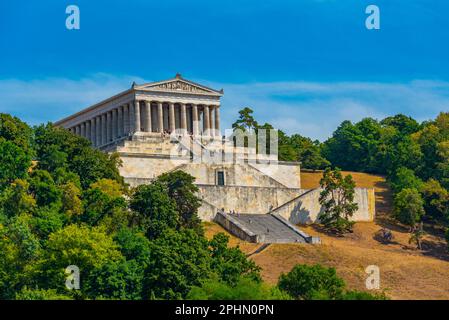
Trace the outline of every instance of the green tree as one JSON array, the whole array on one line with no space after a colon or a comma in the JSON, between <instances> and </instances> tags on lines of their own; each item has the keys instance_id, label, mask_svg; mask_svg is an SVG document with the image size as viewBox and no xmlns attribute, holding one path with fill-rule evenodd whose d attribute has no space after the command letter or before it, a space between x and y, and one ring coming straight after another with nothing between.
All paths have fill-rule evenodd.
<instances>
[{"instance_id":1,"label":"green tree","mask_svg":"<svg viewBox=\"0 0 449 320\"><path fill-rule=\"evenodd\" d=\"M93 226L97 226L101 224L105 226L109 232L117 231L123 226L129 225L130 215L127 211L127 204L122 192L122 186L116 181L108 179L101 179L96 182L91 184L90 188L83 193L83 202L84 212L79 216L79 220Z\"/></svg>"},{"instance_id":2,"label":"green tree","mask_svg":"<svg viewBox=\"0 0 449 320\"><path fill-rule=\"evenodd\" d=\"M30 190L36 200L37 206L53 206L59 209L62 205L61 199L62 195L61 189L57 186L49 172L45 170L33 170L30 181Z\"/></svg>"},{"instance_id":3,"label":"green tree","mask_svg":"<svg viewBox=\"0 0 449 320\"><path fill-rule=\"evenodd\" d=\"M0 140L4 140L8 141L12 143L22 150L23 152L31 157L33 156L32 151L32 135L33 131L27 124L23 122L19 119L8 114L0 113Z\"/></svg>"},{"instance_id":4,"label":"green tree","mask_svg":"<svg viewBox=\"0 0 449 320\"><path fill-rule=\"evenodd\" d=\"M175 200L169 197L167 187L163 184L157 181L150 184L138 186L135 190L130 201L130 207L137 215L140 225L146 232L147 237L150 239L155 239L164 233L167 229L171 228L176 230L180 228L180 218Z\"/></svg>"},{"instance_id":5,"label":"green tree","mask_svg":"<svg viewBox=\"0 0 449 320\"><path fill-rule=\"evenodd\" d=\"M397 193L406 188L413 188L417 190L420 190L423 184L422 180L417 177L412 169L401 167L396 170L395 175L390 178L390 184L394 192Z\"/></svg>"},{"instance_id":6,"label":"green tree","mask_svg":"<svg viewBox=\"0 0 449 320\"><path fill-rule=\"evenodd\" d=\"M343 178L341 171L339 169L333 170L328 168L324 171L322 179L320 181L320 185L322 189L319 199L320 204L323 206L324 211L319 216L320 222L328 229L333 232L340 234L352 231L353 222L348 220L358 208L358 204L354 202L355 184L351 175L348 175Z\"/></svg>"},{"instance_id":7,"label":"green tree","mask_svg":"<svg viewBox=\"0 0 449 320\"><path fill-rule=\"evenodd\" d=\"M193 286L186 298L192 300L288 300L292 298L289 295L281 291L276 287L272 287L262 282L255 281L246 277L241 277L234 285L215 279L208 279L200 286Z\"/></svg>"},{"instance_id":8,"label":"green tree","mask_svg":"<svg viewBox=\"0 0 449 320\"><path fill-rule=\"evenodd\" d=\"M144 271L138 263L134 260L128 261L122 260L120 261L112 261L102 265L88 274L87 278L83 283L83 290L87 297L94 299L109 299L132 300L141 300L142 284Z\"/></svg>"},{"instance_id":9,"label":"green tree","mask_svg":"<svg viewBox=\"0 0 449 320\"><path fill-rule=\"evenodd\" d=\"M2 213L9 218L20 215L22 213L31 213L35 210L36 206L36 201L32 196L29 191L29 183L25 180L17 179L12 183L2 192L0 192L0 213Z\"/></svg>"},{"instance_id":10,"label":"green tree","mask_svg":"<svg viewBox=\"0 0 449 320\"><path fill-rule=\"evenodd\" d=\"M182 227L191 228L202 234L203 232L201 221L197 213L198 209L201 205L201 201L197 196L198 188L194 183L195 178L187 173L180 170L163 174L157 178L157 181L166 187L169 198L173 199L176 203L176 209L180 216L180 223Z\"/></svg>"},{"instance_id":11,"label":"green tree","mask_svg":"<svg viewBox=\"0 0 449 320\"><path fill-rule=\"evenodd\" d=\"M423 198L424 204L424 209L426 213L426 216L429 216L435 219L436 221L445 222L449 221L449 192L444 188L441 185L438 181L432 178L423 184L420 190Z\"/></svg>"},{"instance_id":12,"label":"green tree","mask_svg":"<svg viewBox=\"0 0 449 320\"><path fill-rule=\"evenodd\" d=\"M24 287L23 289L16 294L15 299L18 300L40 300L38 301L47 300L72 300L73 298L67 295L61 294L56 291L57 290L51 289L47 290L39 289L31 289Z\"/></svg>"},{"instance_id":13,"label":"green tree","mask_svg":"<svg viewBox=\"0 0 449 320\"><path fill-rule=\"evenodd\" d=\"M279 288L287 293L296 299L307 300L318 299L341 299L345 285L344 281L338 277L334 268L327 268L317 264L312 266L304 265L297 265L287 274L281 274L278 284Z\"/></svg>"},{"instance_id":14,"label":"green tree","mask_svg":"<svg viewBox=\"0 0 449 320\"><path fill-rule=\"evenodd\" d=\"M150 242L143 233L124 227L119 230L114 236L114 240L119 246L119 248L123 256L128 260L133 260L137 261L140 265L144 266L143 269L145 269L145 267L148 262L150 254Z\"/></svg>"},{"instance_id":15,"label":"green tree","mask_svg":"<svg viewBox=\"0 0 449 320\"><path fill-rule=\"evenodd\" d=\"M394 201L394 214L397 220L406 225L410 227L410 231L412 231L416 224L420 221L422 217L425 213L423 205L424 205L422 198L420 194L416 189L412 188L404 188L395 196Z\"/></svg>"},{"instance_id":16,"label":"green tree","mask_svg":"<svg viewBox=\"0 0 449 320\"><path fill-rule=\"evenodd\" d=\"M0 191L12 182L17 179L23 179L27 177L28 170L31 165L31 159L30 155L25 152L22 148L9 141L7 141L0 137Z\"/></svg>"},{"instance_id":17,"label":"green tree","mask_svg":"<svg viewBox=\"0 0 449 320\"><path fill-rule=\"evenodd\" d=\"M117 245L112 238L97 228L91 228L87 226L78 226L73 224L51 234L47 242L45 251L43 252L42 257L33 268L33 273L34 284L43 289L54 289L61 293L67 293L65 286L65 282L66 276L64 272L67 267L71 265L76 265L80 270L80 275L81 279L86 279L95 270L101 269L104 264L125 260L119 251ZM80 295L85 297L84 287L85 286L81 285Z\"/></svg>"},{"instance_id":18,"label":"green tree","mask_svg":"<svg viewBox=\"0 0 449 320\"><path fill-rule=\"evenodd\" d=\"M9 220L7 225L0 225L0 299L13 299L15 295L23 286L27 284L29 277L28 269L39 256L41 252L41 247L37 238L32 232L29 226L28 222L30 218L28 215L14 216Z\"/></svg>"},{"instance_id":19,"label":"green tree","mask_svg":"<svg viewBox=\"0 0 449 320\"><path fill-rule=\"evenodd\" d=\"M149 263L146 269L144 281L144 298L179 299L185 298L193 286L200 286L203 281L211 277L213 273L211 269L211 261L210 252L208 248L208 241L202 236L190 229L184 229L177 231L171 229L167 229L156 239L150 242L150 256Z\"/></svg>"},{"instance_id":20,"label":"green tree","mask_svg":"<svg viewBox=\"0 0 449 320\"><path fill-rule=\"evenodd\" d=\"M73 134L62 128L50 124L38 126L35 130L35 142L38 164L39 168L52 172L59 168L63 168L78 175L83 189L87 189L91 184L102 178L111 179L123 184L123 178L120 176L118 168L120 164L120 160L117 154L110 154L91 148L91 144L88 140Z\"/></svg>"},{"instance_id":21,"label":"green tree","mask_svg":"<svg viewBox=\"0 0 449 320\"><path fill-rule=\"evenodd\" d=\"M239 118L232 125L233 130L239 129L243 131L244 132L254 132L258 126L258 124L253 115L253 111L250 107L246 107L239 111Z\"/></svg>"},{"instance_id":22,"label":"green tree","mask_svg":"<svg viewBox=\"0 0 449 320\"><path fill-rule=\"evenodd\" d=\"M247 259L244 253L237 247L230 248L228 247L229 237L223 233L218 233L211 239L210 244L212 261L211 264L213 270L219 275L221 280L234 286L242 276L257 282L261 282L262 280L260 274L261 268L256 265L252 260Z\"/></svg>"}]
</instances>

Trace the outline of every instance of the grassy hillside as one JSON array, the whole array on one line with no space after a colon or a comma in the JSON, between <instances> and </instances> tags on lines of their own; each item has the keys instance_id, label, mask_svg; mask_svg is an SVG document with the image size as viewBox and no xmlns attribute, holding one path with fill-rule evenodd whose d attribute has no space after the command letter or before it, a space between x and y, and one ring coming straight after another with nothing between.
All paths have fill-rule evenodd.
<instances>
[{"instance_id":1,"label":"grassy hillside","mask_svg":"<svg viewBox=\"0 0 449 320\"><path fill-rule=\"evenodd\" d=\"M369 223L357 223L352 234L343 238L336 237L325 234L315 226L301 227L310 234L320 236L322 240L322 245L284 244L275 244L270 246L265 250L251 257L263 270L262 274L265 280L271 283L276 283L279 276L282 272L288 272L295 264L302 263L308 264L319 263L323 265L335 267L339 275L345 279L349 288L354 289L364 290L366 275L364 271L367 266L373 264L380 267L381 277L381 288L386 290L387 294L394 299L449 299L449 257L445 240L439 230L428 229L425 238L423 251L416 250L414 246L408 243L409 235L406 229L392 223L389 217L391 206L391 194L384 178L380 176L350 172L359 187L374 187L376 191L376 201L377 217L375 222ZM393 230L394 238L394 243L388 245L382 244L374 239L375 232L385 226ZM302 184L304 188L313 188L318 186L321 176L321 172L303 172L302 177ZM246 243L232 236L230 245L239 245L242 250L247 253L253 252L259 245ZM225 230L216 224L208 223L206 227L208 237L216 233Z\"/></svg>"}]
</instances>

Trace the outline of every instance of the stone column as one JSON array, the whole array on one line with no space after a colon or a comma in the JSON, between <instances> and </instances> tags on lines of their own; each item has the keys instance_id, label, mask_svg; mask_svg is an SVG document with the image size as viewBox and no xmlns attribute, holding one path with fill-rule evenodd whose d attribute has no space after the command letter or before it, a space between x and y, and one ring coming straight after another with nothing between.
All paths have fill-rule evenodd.
<instances>
[{"instance_id":1,"label":"stone column","mask_svg":"<svg viewBox=\"0 0 449 320\"><path fill-rule=\"evenodd\" d=\"M107 123L106 114L102 114L101 116L101 120L102 126L101 124L102 131L101 129L102 135L101 133L102 141L102 145L106 144L107 142Z\"/></svg>"},{"instance_id":2,"label":"stone column","mask_svg":"<svg viewBox=\"0 0 449 320\"><path fill-rule=\"evenodd\" d=\"M215 124L213 114L214 116L214 110L215 106L211 105L209 108L209 112L210 116L209 115L210 121L210 134L211 136L215 136Z\"/></svg>"},{"instance_id":3,"label":"stone column","mask_svg":"<svg viewBox=\"0 0 449 320\"><path fill-rule=\"evenodd\" d=\"M85 137L85 124L84 122L80 124L80 135L81 137Z\"/></svg>"},{"instance_id":4,"label":"stone column","mask_svg":"<svg viewBox=\"0 0 449 320\"><path fill-rule=\"evenodd\" d=\"M112 115L110 111L109 110L106 114L106 143L109 143L112 139Z\"/></svg>"},{"instance_id":5,"label":"stone column","mask_svg":"<svg viewBox=\"0 0 449 320\"><path fill-rule=\"evenodd\" d=\"M157 102L158 106L158 132L162 133L164 129L163 124L163 106L162 102Z\"/></svg>"},{"instance_id":6,"label":"stone column","mask_svg":"<svg viewBox=\"0 0 449 320\"><path fill-rule=\"evenodd\" d=\"M102 135L101 124L101 116L97 116L96 119L96 144L94 145L99 146L102 144L102 140L101 133Z\"/></svg>"},{"instance_id":7,"label":"stone column","mask_svg":"<svg viewBox=\"0 0 449 320\"><path fill-rule=\"evenodd\" d=\"M79 137L80 133L80 125L78 125L75 127L75 131L76 135L78 135Z\"/></svg>"},{"instance_id":8,"label":"stone column","mask_svg":"<svg viewBox=\"0 0 449 320\"><path fill-rule=\"evenodd\" d=\"M205 134L209 135L211 133L209 132L210 126L210 116L209 107L206 105L204 105L203 108L203 118L204 116L203 123L203 135Z\"/></svg>"},{"instance_id":9,"label":"stone column","mask_svg":"<svg viewBox=\"0 0 449 320\"><path fill-rule=\"evenodd\" d=\"M135 99L134 106L134 132L140 132L141 130L141 124L140 107L140 101L136 100Z\"/></svg>"},{"instance_id":10,"label":"stone column","mask_svg":"<svg viewBox=\"0 0 449 320\"><path fill-rule=\"evenodd\" d=\"M123 107L124 112L123 113L124 130L123 133L124 136L127 136L130 131L129 113L129 105L127 104L126 103Z\"/></svg>"},{"instance_id":11,"label":"stone column","mask_svg":"<svg viewBox=\"0 0 449 320\"><path fill-rule=\"evenodd\" d=\"M181 108L181 127L183 134L185 134L187 130L187 120L186 109L186 105L183 103L180 104Z\"/></svg>"},{"instance_id":12,"label":"stone column","mask_svg":"<svg viewBox=\"0 0 449 320\"><path fill-rule=\"evenodd\" d=\"M124 130L123 113L123 106L119 106L117 110L118 113L117 118L118 118L117 123L118 121L117 130L117 136L122 138Z\"/></svg>"},{"instance_id":13,"label":"stone column","mask_svg":"<svg viewBox=\"0 0 449 320\"><path fill-rule=\"evenodd\" d=\"M148 132L152 132L152 126L151 101L145 101L145 131Z\"/></svg>"},{"instance_id":14,"label":"stone column","mask_svg":"<svg viewBox=\"0 0 449 320\"><path fill-rule=\"evenodd\" d=\"M175 131L175 118L174 103L169 102L169 129L171 133L174 133Z\"/></svg>"},{"instance_id":15,"label":"stone column","mask_svg":"<svg viewBox=\"0 0 449 320\"><path fill-rule=\"evenodd\" d=\"M117 123L117 109L114 109L111 111L112 115L112 131L111 140L113 140L114 141L117 137L118 136L117 131L118 126Z\"/></svg>"},{"instance_id":16,"label":"stone column","mask_svg":"<svg viewBox=\"0 0 449 320\"><path fill-rule=\"evenodd\" d=\"M217 134L217 135L221 136L220 127L220 106L216 106L215 109L215 127Z\"/></svg>"},{"instance_id":17,"label":"stone column","mask_svg":"<svg viewBox=\"0 0 449 320\"><path fill-rule=\"evenodd\" d=\"M91 133L90 120L87 120L85 123L85 138L89 140L90 140L91 136Z\"/></svg>"},{"instance_id":18,"label":"stone column","mask_svg":"<svg viewBox=\"0 0 449 320\"><path fill-rule=\"evenodd\" d=\"M95 118L94 118L90 120L91 125L90 138L91 141L93 146L97 145L96 144L96 129Z\"/></svg>"},{"instance_id":19,"label":"stone column","mask_svg":"<svg viewBox=\"0 0 449 320\"><path fill-rule=\"evenodd\" d=\"M132 101L129 105L128 110L128 114L129 120L128 118L129 124L129 133L131 133L131 134L135 132L135 107L133 102Z\"/></svg>"},{"instance_id":20,"label":"stone column","mask_svg":"<svg viewBox=\"0 0 449 320\"><path fill-rule=\"evenodd\" d=\"M198 135L199 133L199 129L198 125L199 125L198 113L198 109L196 104L192 104L192 127L193 135Z\"/></svg>"}]
</instances>

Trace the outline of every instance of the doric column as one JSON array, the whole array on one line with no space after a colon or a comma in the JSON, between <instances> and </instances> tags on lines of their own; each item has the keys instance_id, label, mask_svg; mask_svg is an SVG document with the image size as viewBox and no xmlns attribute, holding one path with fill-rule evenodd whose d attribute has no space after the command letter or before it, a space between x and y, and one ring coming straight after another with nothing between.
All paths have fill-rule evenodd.
<instances>
[{"instance_id":1,"label":"doric column","mask_svg":"<svg viewBox=\"0 0 449 320\"><path fill-rule=\"evenodd\" d=\"M198 113L198 109L196 104L192 104L192 127L193 135L198 135L199 133L199 129L198 125L199 125Z\"/></svg>"},{"instance_id":2,"label":"doric column","mask_svg":"<svg viewBox=\"0 0 449 320\"><path fill-rule=\"evenodd\" d=\"M83 137L85 136L85 126L84 122L80 124L80 136Z\"/></svg>"},{"instance_id":3,"label":"doric column","mask_svg":"<svg viewBox=\"0 0 449 320\"><path fill-rule=\"evenodd\" d=\"M134 106L134 132L140 132L141 130L141 124L140 107L140 101L136 100L135 99Z\"/></svg>"},{"instance_id":4,"label":"doric column","mask_svg":"<svg viewBox=\"0 0 449 320\"><path fill-rule=\"evenodd\" d=\"M148 132L152 132L152 126L151 101L145 101L145 131Z\"/></svg>"},{"instance_id":5,"label":"doric column","mask_svg":"<svg viewBox=\"0 0 449 320\"><path fill-rule=\"evenodd\" d=\"M205 134L209 135L210 134L209 130L210 126L210 116L209 107L206 105L204 105L203 108L203 135Z\"/></svg>"},{"instance_id":6,"label":"doric column","mask_svg":"<svg viewBox=\"0 0 449 320\"><path fill-rule=\"evenodd\" d=\"M162 102L157 102L158 108L158 132L162 133L164 129L163 124L163 106Z\"/></svg>"},{"instance_id":7,"label":"doric column","mask_svg":"<svg viewBox=\"0 0 449 320\"><path fill-rule=\"evenodd\" d=\"M129 113L129 105L127 104L126 103L123 107L124 112L123 113L123 119L124 127L123 135L126 136L127 136L130 131Z\"/></svg>"},{"instance_id":8,"label":"doric column","mask_svg":"<svg viewBox=\"0 0 449 320\"><path fill-rule=\"evenodd\" d=\"M117 110L117 119L118 117L117 124L117 136L122 138L124 130L123 113L123 106L119 106Z\"/></svg>"},{"instance_id":9,"label":"doric column","mask_svg":"<svg viewBox=\"0 0 449 320\"><path fill-rule=\"evenodd\" d=\"M91 133L90 120L87 120L85 123L85 138L89 140L90 140L91 137Z\"/></svg>"},{"instance_id":10,"label":"doric column","mask_svg":"<svg viewBox=\"0 0 449 320\"><path fill-rule=\"evenodd\" d=\"M129 131L131 134L135 132L135 107L133 102L132 101L129 105L128 112L129 120Z\"/></svg>"},{"instance_id":11,"label":"doric column","mask_svg":"<svg viewBox=\"0 0 449 320\"><path fill-rule=\"evenodd\" d=\"M186 105L183 103L180 104L181 108L181 128L183 133L185 133L187 130L187 120L186 109Z\"/></svg>"},{"instance_id":12,"label":"doric column","mask_svg":"<svg viewBox=\"0 0 449 320\"><path fill-rule=\"evenodd\" d=\"M96 119L96 146L100 146L102 143L102 138L101 121L101 116L97 116Z\"/></svg>"},{"instance_id":13,"label":"doric column","mask_svg":"<svg viewBox=\"0 0 449 320\"><path fill-rule=\"evenodd\" d=\"M80 127L78 124L75 128L75 134L78 135L80 134Z\"/></svg>"},{"instance_id":14,"label":"doric column","mask_svg":"<svg viewBox=\"0 0 449 320\"><path fill-rule=\"evenodd\" d=\"M217 133L217 135L221 136L220 127L220 106L216 106L215 109L215 129Z\"/></svg>"},{"instance_id":15,"label":"doric column","mask_svg":"<svg viewBox=\"0 0 449 320\"><path fill-rule=\"evenodd\" d=\"M95 118L91 118L93 119L90 119L90 124L91 122L90 128L91 126L90 135L90 139L92 143L93 146L97 145L96 144L96 127Z\"/></svg>"},{"instance_id":16,"label":"doric column","mask_svg":"<svg viewBox=\"0 0 449 320\"><path fill-rule=\"evenodd\" d=\"M102 139L102 145L106 144L107 142L107 123L106 114L102 114L101 116L101 120L102 126L101 124L102 130L102 135L101 133Z\"/></svg>"},{"instance_id":17,"label":"doric column","mask_svg":"<svg viewBox=\"0 0 449 320\"><path fill-rule=\"evenodd\" d=\"M215 106L211 105L210 107L209 105L209 111L210 117L209 115L210 121L210 134L211 136L215 136L215 123L213 115L214 115L214 110Z\"/></svg>"},{"instance_id":18,"label":"doric column","mask_svg":"<svg viewBox=\"0 0 449 320\"><path fill-rule=\"evenodd\" d=\"M171 133L175 132L175 118L174 103L169 102L169 129Z\"/></svg>"},{"instance_id":19,"label":"doric column","mask_svg":"<svg viewBox=\"0 0 449 320\"><path fill-rule=\"evenodd\" d=\"M114 109L111 111L112 115L112 129L111 140L115 140L118 136L117 131L118 126L117 123L117 109Z\"/></svg>"},{"instance_id":20,"label":"doric column","mask_svg":"<svg viewBox=\"0 0 449 320\"><path fill-rule=\"evenodd\" d=\"M109 110L106 114L106 143L109 143L112 139L112 116L110 111Z\"/></svg>"}]
</instances>

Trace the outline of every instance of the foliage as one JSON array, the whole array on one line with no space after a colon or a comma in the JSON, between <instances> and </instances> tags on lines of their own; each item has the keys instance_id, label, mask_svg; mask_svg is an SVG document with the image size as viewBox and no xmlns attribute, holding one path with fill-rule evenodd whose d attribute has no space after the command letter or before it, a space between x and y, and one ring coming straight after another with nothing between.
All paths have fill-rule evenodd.
<instances>
[{"instance_id":1,"label":"foliage","mask_svg":"<svg viewBox=\"0 0 449 320\"><path fill-rule=\"evenodd\" d=\"M30 155L25 152L22 148L9 141L7 141L0 137L0 190L4 189L7 185L17 179L21 179L26 178L29 169L31 165L31 159Z\"/></svg>"},{"instance_id":2,"label":"foliage","mask_svg":"<svg viewBox=\"0 0 449 320\"><path fill-rule=\"evenodd\" d=\"M121 261L123 257L118 249L117 245L112 238L97 228L93 228L86 226L72 224L51 234L46 244L46 247L39 262L33 267L34 279L37 279L36 285L44 289L56 289L61 293L65 292L65 276L64 271L67 266L72 265L78 266L82 277L87 277L90 273L106 264ZM85 294L83 285L81 291Z\"/></svg>"},{"instance_id":3,"label":"foliage","mask_svg":"<svg viewBox=\"0 0 449 320\"><path fill-rule=\"evenodd\" d=\"M354 193L355 183L350 175L343 177L339 169L333 170L328 168L324 171L322 179L320 181L320 185L322 189L319 199L320 204L323 206L324 210L319 216L320 222L328 229L336 233L341 234L352 231L353 223L349 219L358 208L358 206L354 201Z\"/></svg>"},{"instance_id":4,"label":"foliage","mask_svg":"<svg viewBox=\"0 0 449 320\"><path fill-rule=\"evenodd\" d=\"M414 171L405 167L401 167L396 170L395 174L391 177L390 182L391 187L394 192L397 193L406 188L413 188L417 190L421 189L423 183L422 180L417 177L416 176Z\"/></svg>"},{"instance_id":5,"label":"foliage","mask_svg":"<svg viewBox=\"0 0 449 320\"><path fill-rule=\"evenodd\" d=\"M424 214L423 201L421 196L416 189L405 188L396 195L394 199L394 214L397 219L402 223L408 226L412 229L421 219Z\"/></svg>"},{"instance_id":6,"label":"foliage","mask_svg":"<svg viewBox=\"0 0 449 320\"><path fill-rule=\"evenodd\" d=\"M61 294L56 291L57 290L51 289L47 290L41 289L29 289L25 287L24 287L21 291L16 294L15 299L18 300L72 300L73 298L67 295Z\"/></svg>"},{"instance_id":7,"label":"foliage","mask_svg":"<svg viewBox=\"0 0 449 320\"><path fill-rule=\"evenodd\" d=\"M94 299L105 299L136 300L141 299L142 286L143 276L144 272L139 263L134 260L127 261L122 260L120 261L112 261L102 265L88 274L83 286L83 290L87 297Z\"/></svg>"},{"instance_id":8,"label":"foliage","mask_svg":"<svg viewBox=\"0 0 449 320\"><path fill-rule=\"evenodd\" d=\"M220 275L221 280L232 285L236 284L242 275L249 279L257 282L261 282L260 269L252 260L248 260L242 251L238 247L228 248L229 237L223 233L218 233L210 240L210 247L212 259L212 269Z\"/></svg>"},{"instance_id":9,"label":"foliage","mask_svg":"<svg viewBox=\"0 0 449 320\"><path fill-rule=\"evenodd\" d=\"M192 300L287 300L292 299L287 294L281 291L276 287L271 287L266 284L259 281L255 281L246 277L240 277L234 285L215 279L211 279L207 280L199 286L193 286L186 298Z\"/></svg>"},{"instance_id":10,"label":"foliage","mask_svg":"<svg viewBox=\"0 0 449 320\"><path fill-rule=\"evenodd\" d=\"M166 230L171 228L176 230L180 228L180 218L175 200L169 197L167 187L158 181L156 181L150 184L138 186L135 190L130 201L130 207L137 215L139 221L139 225L145 230L146 234L149 239L154 239L162 235Z\"/></svg>"},{"instance_id":11,"label":"foliage","mask_svg":"<svg viewBox=\"0 0 449 320\"><path fill-rule=\"evenodd\" d=\"M212 275L210 253L208 247L208 241L202 236L192 230L186 229L178 231L171 229L167 229L159 237L150 243L150 256L145 273L144 286L144 297L148 299L152 297L164 299L178 299L185 298L193 286L198 286Z\"/></svg>"},{"instance_id":12,"label":"foliage","mask_svg":"<svg viewBox=\"0 0 449 320\"><path fill-rule=\"evenodd\" d=\"M281 274L278 284L280 289L286 292L294 298L303 300L320 299L338 299L342 296L345 285L344 281L336 275L336 270L333 268L325 268L318 264L313 266L301 265L297 265L287 274Z\"/></svg>"},{"instance_id":13,"label":"foliage","mask_svg":"<svg viewBox=\"0 0 449 320\"><path fill-rule=\"evenodd\" d=\"M176 202L176 210L180 215L180 225L183 227L194 229L203 234L203 231L201 221L197 213L198 209L201 205L201 201L197 196L198 188L194 183L195 178L187 173L178 170L178 171L171 172L160 175L156 180L167 188L168 196Z\"/></svg>"},{"instance_id":14,"label":"foliage","mask_svg":"<svg viewBox=\"0 0 449 320\"><path fill-rule=\"evenodd\" d=\"M63 168L78 175L81 184L83 188L87 188L93 183L103 178L111 179L123 184L123 179L119 174L118 167L120 164L119 159L117 154L108 154L90 147L90 142L83 138L73 134L64 129L48 124L39 126L35 130L35 142L38 165L39 168L50 172L54 172L59 168Z\"/></svg>"}]
</instances>

